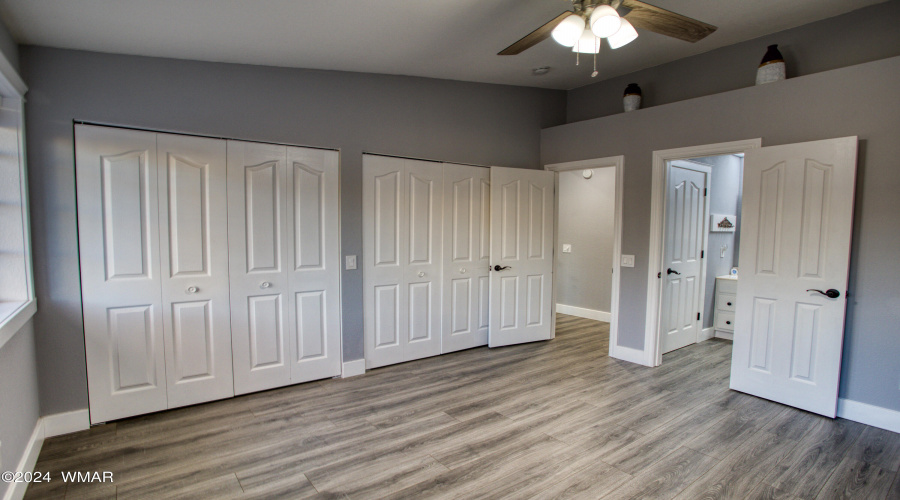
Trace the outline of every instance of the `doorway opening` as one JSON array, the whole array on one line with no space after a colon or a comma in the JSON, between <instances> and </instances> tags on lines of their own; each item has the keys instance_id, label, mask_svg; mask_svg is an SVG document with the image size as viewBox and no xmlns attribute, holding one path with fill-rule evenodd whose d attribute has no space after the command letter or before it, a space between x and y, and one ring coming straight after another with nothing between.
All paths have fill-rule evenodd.
<instances>
[{"instance_id":1,"label":"doorway opening","mask_svg":"<svg viewBox=\"0 0 900 500\"><path fill-rule=\"evenodd\" d=\"M622 178L623 156L548 165L544 168L556 172L556 209L553 301L556 312L609 323L611 356L616 346L619 282L619 264L621 251Z\"/></svg>"},{"instance_id":2,"label":"doorway opening","mask_svg":"<svg viewBox=\"0 0 900 500\"><path fill-rule=\"evenodd\" d=\"M760 147L760 139L752 140L654 152L653 189L651 203L651 234L647 316L645 336L645 366L659 366L664 353L715 337L732 339L740 240L739 236L740 212L742 198L743 154L748 150Z\"/></svg>"}]
</instances>

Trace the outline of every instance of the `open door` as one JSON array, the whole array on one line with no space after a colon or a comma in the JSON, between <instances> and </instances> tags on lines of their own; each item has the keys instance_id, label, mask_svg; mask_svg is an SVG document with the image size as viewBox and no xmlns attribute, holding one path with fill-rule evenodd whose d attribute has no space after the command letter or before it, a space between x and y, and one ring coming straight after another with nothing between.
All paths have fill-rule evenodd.
<instances>
[{"instance_id":1,"label":"open door","mask_svg":"<svg viewBox=\"0 0 900 500\"><path fill-rule=\"evenodd\" d=\"M550 339L554 337L552 314L552 287L554 220L554 172L545 171L491 167L491 254L489 347L495 347Z\"/></svg>"},{"instance_id":2,"label":"open door","mask_svg":"<svg viewBox=\"0 0 900 500\"><path fill-rule=\"evenodd\" d=\"M847 290L856 170L857 137L844 138L764 148L748 151L745 156L741 240L740 276L738 282L731 379L731 388L833 418L836 413Z\"/></svg>"}]
</instances>

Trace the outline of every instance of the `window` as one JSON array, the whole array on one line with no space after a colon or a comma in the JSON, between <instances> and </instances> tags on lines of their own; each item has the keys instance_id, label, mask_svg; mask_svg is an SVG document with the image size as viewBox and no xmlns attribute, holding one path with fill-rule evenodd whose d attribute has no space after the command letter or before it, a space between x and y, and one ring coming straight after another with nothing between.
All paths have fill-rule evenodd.
<instances>
[{"instance_id":1,"label":"window","mask_svg":"<svg viewBox=\"0 0 900 500\"><path fill-rule=\"evenodd\" d=\"M5 58L0 54L0 348L33 316L36 309L31 270L31 263L23 121L25 85Z\"/></svg>"}]
</instances>

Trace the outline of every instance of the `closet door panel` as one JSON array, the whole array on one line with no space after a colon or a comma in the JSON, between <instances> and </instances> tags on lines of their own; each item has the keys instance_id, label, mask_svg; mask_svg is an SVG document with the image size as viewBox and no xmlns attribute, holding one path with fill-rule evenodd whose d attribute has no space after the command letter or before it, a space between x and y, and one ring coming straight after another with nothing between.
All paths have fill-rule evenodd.
<instances>
[{"instance_id":1,"label":"closet door panel","mask_svg":"<svg viewBox=\"0 0 900 500\"><path fill-rule=\"evenodd\" d=\"M286 211L285 189L287 184L287 149L283 146L234 141L227 142L228 198L228 223L233 365L235 394L242 394L291 384L291 341L290 327L292 302L287 261L288 237L285 233Z\"/></svg>"},{"instance_id":2,"label":"closet door panel","mask_svg":"<svg viewBox=\"0 0 900 500\"><path fill-rule=\"evenodd\" d=\"M161 254L163 307L168 391L168 407L173 408L233 396L232 353L229 286L226 174L226 144L224 140L169 134L157 134L157 141Z\"/></svg>"},{"instance_id":3,"label":"closet door panel","mask_svg":"<svg viewBox=\"0 0 900 500\"><path fill-rule=\"evenodd\" d=\"M405 306L408 323L408 343L404 360L411 360L441 354L442 306L442 253L443 171L439 163L411 160L405 160L407 193L405 207L408 219L405 238L408 250L408 258L404 270L407 294Z\"/></svg>"},{"instance_id":4,"label":"closet door panel","mask_svg":"<svg viewBox=\"0 0 900 500\"><path fill-rule=\"evenodd\" d=\"M290 245L289 285L291 292L291 334L293 338L291 363L292 379L294 383L338 376L341 372L340 269L339 198L339 153L335 151L291 147L287 149L288 169L287 175L288 195L287 223Z\"/></svg>"},{"instance_id":5,"label":"closet door panel","mask_svg":"<svg viewBox=\"0 0 900 500\"><path fill-rule=\"evenodd\" d=\"M406 303L408 294L405 283L404 268L409 254L404 229L409 219L405 209L406 197L405 160L401 159L369 155L363 155L363 219L364 241L363 263L364 273L364 315L366 366L371 368L403 362L405 358L405 347L408 342L408 308Z\"/></svg>"},{"instance_id":6,"label":"closet door panel","mask_svg":"<svg viewBox=\"0 0 900 500\"><path fill-rule=\"evenodd\" d=\"M162 296L160 291L162 276L159 261L159 222L158 213L156 133L78 125L75 129L76 143L76 173L82 292L91 422L97 423L142 413L158 411L167 408Z\"/></svg>"},{"instance_id":7,"label":"closet door panel","mask_svg":"<svg viewBox=\"0 0 900 500\"><path fill-rule=\"evenodd\" d=\"M445 163L443 167L444 195L443 221L444 225L443 264L443 305L442 352L450 352L487 344L488 315L489 231L489 169L455 164Z\"/></svg>"}]
</instances>

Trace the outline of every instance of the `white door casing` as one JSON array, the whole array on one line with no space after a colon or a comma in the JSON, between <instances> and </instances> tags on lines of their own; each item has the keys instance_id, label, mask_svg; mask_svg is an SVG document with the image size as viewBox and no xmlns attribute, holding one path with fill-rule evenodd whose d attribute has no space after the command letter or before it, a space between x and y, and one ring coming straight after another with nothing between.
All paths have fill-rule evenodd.
<instances>
[{"instance_id":1,"label":"white door casing","mask_svg":"<svg viewBox=\"0 0 900 500\"><path fill-rule=\"evenodd\" d=\"M747 152L745 159L741 238L741 271L738 283L731 379L730 388L831 417L836 413L846 301L856 173L857 137L836 139L764 148ZM837 297L827 297L811 289L839 292Z\"/></svg>"},{"instance_id":2,"label":"white door casing","mask_svg":"<svg viewBox=\"0 0 900 500\"><path fill-rule=\"evenodd\" d=\"M290 384L291 378L290 347L289 282L285 255L289 252L284 227L286 203L284 194L286 181L286 148L282 146L228 140L227 147L229 240L232 317L232 342L234 365L234 390L237 395Z\"/></svg>"},{"instance_id":3,"label":"white door casing","mask_svg":"<svg viewBox=\"0 0 900 500\"><path fill-rule=\"evenodd\" d=\"M666 211L663 270L660 277L663 282L663 287L660 322L660 331L662 354L696 343L701 327L700 312L703 295L704 261L701 256L705 246L708 223L708 199L706 195L711 171L710 167L687 161L676 161L669 164L668 183L666 194Z\"/></svg>"},{"instance_id":4,"label":"white door casing","mask_svg":"<svg viewBox=\"0 0 900 500\"><path fill-rule=\"evenodd\" d=\"M287 147L287 208L285 213L288 241L290 308L289 313L291 324L291 382L295 383L335 376L341 374L341 323L340 312L339 155L338 151L293 147Z\"/></svg>"},{"instance_id":5,"label":"white door casing","mask_svg":"<svg viewBox=\"0 0 900 500\"><path fill-rule=\"evenodd\" d=\"M156 133L76 125L76 172L82 292L91 422L98 423L136 414L162 410L167 407L165 356L159 254L159 232Z\"/></svg>"},{"instance_id":6,"label":"white door casing","mask_svg":"<svg viewBox=\"0 0 900 500\"><path fill-rule=\"evenodd\" d=\"M169 134L157 134L160 253L168 403L169 408L193 404L233 396L232 354L229 297L226 180L226 148L223 140Z\"/></svg>"},{"instance_id":7,"label":"white door casing","mask_svg":"<svg viewBox=\"0 0 900 500\"><path fill-rule=\"evenodd\" d=\"M486 168L444 163L444 184L443 299L442 351L444 353L485 345L488 343L490 284L490 170Z\"/></svg>"},{"instance_id":8,"label":"white door casing","mask_svg":"<svg viewBox=\"0 0 900 500\"><path fill-rule=\"evenodd\" d=\"M442 164L373 155L363 155L364 299L366 366L372 368L441 354L441 276Z\"/></svg>"},{"instance_id":9,"label":"white door casing","mask_svg":"<svg viewBox=\"0 0 900 500\"><path fill-rule=\"evenodd\" d=\"M550 339L554 337L552 314L552 285L554 222L554 172L546 171L491 167L491 262L493 266L490 281L490 315L489 346L494 347Z\"/></svg>"}]
</instances>

